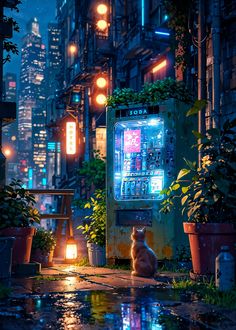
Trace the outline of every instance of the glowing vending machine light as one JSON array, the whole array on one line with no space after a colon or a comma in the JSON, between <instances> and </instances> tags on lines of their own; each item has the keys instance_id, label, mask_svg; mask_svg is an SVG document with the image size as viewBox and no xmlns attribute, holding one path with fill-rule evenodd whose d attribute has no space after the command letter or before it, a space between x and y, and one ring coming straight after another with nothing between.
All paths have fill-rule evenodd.
<instances>
[{"instance_id":1,"label":"glowing vending machine light","mask_svg":"<svg viewBox=\"0 0 236 330\"><path fill-rule=\"evenodd\" d=\"M108 109L107 115L107 206L107 258L113 263L118 259L130 259L131 242L130 237L133 226L141 227L145 226L147 243L156 253L159 259L166 258L171 258L174 254L176 244L183 239L181 217L177 212L167 216L160 213L161 203L165 196L160 192L172 182L181 166L180 158L182 159L186 150L192 150L186 147L192 142L188 135L182 137L186 118L183 104L172 99L164 102L159 106L136 106L113 108ZM195 126L191 124L191 129ZM177 146L179 150L176 154ZM189 158L189 154L185 156Z\"/></svg>"}]
</instances>

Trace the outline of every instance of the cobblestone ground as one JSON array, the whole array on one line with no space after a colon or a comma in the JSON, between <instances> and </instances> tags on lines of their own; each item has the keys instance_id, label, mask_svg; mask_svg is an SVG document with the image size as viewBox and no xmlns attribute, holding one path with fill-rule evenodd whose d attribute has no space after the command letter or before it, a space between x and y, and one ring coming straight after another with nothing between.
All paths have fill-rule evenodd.
<instances>
[{"instance_id":1,"label":"cobblestone ground","mask_svg":"<svg viewBox=\"0 0 236 330\"><path fill-rule=\"evenodd\" d=\"M236 329L236 311L232 311L205 304L198 302L195 298L181 295L171 289L172 279L187 276L187 274L165 272L159 273L155 279L150 279L139 277L132 277L129 271L105 268L83 267L68 265L58 264L53 267L42 270L41 276L25 278L15 278L11 279L12 291L11 298L0 303L0 329L6 330L19 329L116 329L130 329L134 330L155 329L182 329L189 329L193 330L204 329Z\"/></svg>"}]
</instances>

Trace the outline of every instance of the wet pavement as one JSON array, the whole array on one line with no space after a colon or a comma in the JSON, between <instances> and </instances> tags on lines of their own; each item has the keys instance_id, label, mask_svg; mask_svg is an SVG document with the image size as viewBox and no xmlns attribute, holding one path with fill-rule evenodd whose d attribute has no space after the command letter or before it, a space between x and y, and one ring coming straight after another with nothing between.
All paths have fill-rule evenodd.
<instances>
[{"instance_id":1,"label":"wet pavement","mask_svg":"<svg viewBox=\"0 0 236 330\"><path fill-rule=\"evenodd\" d=\"M134 330L189 329L193 330L204 329L236 329L236 311L225 310L198 302L194 296L184 296L171 289L172 278L181 278L187 274L162 272L154 279L149 279L131 276L129 271L104 268L85 267L58 265L52 268L43 270L40 276L28 278L12 278L12 294L10 299L0 302L0 329L7 330L30 329L34 330L41 329L75 330L80 329L111 329Z\"/></svg>"}]
</instances>

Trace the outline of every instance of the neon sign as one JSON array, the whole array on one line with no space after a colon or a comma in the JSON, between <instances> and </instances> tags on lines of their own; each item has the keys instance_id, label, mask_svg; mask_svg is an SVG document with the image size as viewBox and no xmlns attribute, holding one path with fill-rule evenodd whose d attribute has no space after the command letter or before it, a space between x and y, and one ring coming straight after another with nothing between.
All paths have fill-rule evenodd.
<instances>
[{"instance_id":1,"label":"neon sign","mask_svg":"<svg viewBox=\"0 0 236 330\"><path fill-rule=\"evenodd\" d=\"M76 123L74 122L67 122L66 125L66 154L70 155L74 155L76 152Z\"/></svg>"}]
</instances>

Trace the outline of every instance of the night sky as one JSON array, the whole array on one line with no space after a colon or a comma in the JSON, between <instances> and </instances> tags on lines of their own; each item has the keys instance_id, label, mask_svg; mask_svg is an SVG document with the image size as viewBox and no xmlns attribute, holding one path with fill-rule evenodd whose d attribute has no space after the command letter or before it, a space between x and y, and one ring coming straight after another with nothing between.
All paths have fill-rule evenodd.
<instances>
[{"instance_id":1,"label":"night sky","mask_svg":"<svg viewBox=\"0 0 236 330\"><path fill-rule=\"evenodd\" d=\"M9 16L13 16L20 26L20 33L14 32L14 37L10 40L18 45L19 52L21 49L21 39L26 33L26 24L31 18L36 17L38 20L43 41L46 45L47 49L47 27L49 22L55 22L56 0L22 0L22 4L19 7L19 13L5 9L4 14ZM4 64L4 72L13 72L19 74L20 66L20 54L18 55L12 55L11 63Z\"/></svg>"}]
</instances>

